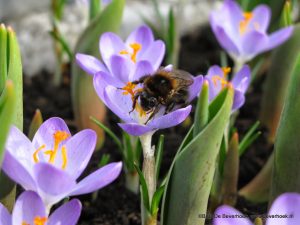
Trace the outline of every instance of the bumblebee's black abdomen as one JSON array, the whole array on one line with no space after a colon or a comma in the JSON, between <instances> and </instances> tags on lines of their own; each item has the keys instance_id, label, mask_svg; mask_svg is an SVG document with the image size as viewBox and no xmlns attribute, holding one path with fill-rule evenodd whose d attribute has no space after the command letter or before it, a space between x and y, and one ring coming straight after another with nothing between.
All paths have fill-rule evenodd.
<instances>
[{"instance_id":1,"label":"bumblebee's black abdomen","mask_svg":"<svg viewBox=\"0 0 300 225\"><path fill-rule=\"evenodd\" d=\"M168 96L168 95L172 89L172 84L170 80L164 76L163 76L156 74L155 73L145 84L146 88L150 91L153 96L157 96L164 97Z\"/></svg>"}]
</instances>

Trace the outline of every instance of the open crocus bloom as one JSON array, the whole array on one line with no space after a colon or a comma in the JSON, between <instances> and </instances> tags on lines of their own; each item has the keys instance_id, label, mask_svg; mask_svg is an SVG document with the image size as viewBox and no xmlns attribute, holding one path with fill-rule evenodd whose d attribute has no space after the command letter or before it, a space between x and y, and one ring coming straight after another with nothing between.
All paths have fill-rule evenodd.
<instances>
[{"instance_id":1,"label":"open crocus bloom","mask_svg":"<svg viewBox=\"0 0 300 225\"><path fill-rule=\"evenodd\" d=\"M37 192L42 199L46 207L50 209L52 205L69 196L84 194L92 192L107 185L116 179L121 171L122 163L111 163L99 169L77 183L78 178L86 167L91 157L96 145L96 135L94 131L89 129L83 130L72 137L66 124L62 119L53 117L49 119L42 124L36 133L32 142L19 130L15 127L11 128L9 136L5 146L6 150L2 167L3 171L13 180L20 185L26 190L31 190Z\"/></svg>"},{"instance_id":2,"label":"open crocus bloom","mask_svg":"<svg viewBox=\"0 0 300 225\"><path fill-rule=\"evenodd\" d=\"M112 80L124 86L129 81L135 80L138 77L158 69L163 59L165 52L165 46L163 42L159 40L155 40L152 31L146 26L141 26L131 33L125 42L125 44L116 34L109 32L105 33L101 36L99 44L100 46L100 51L104 64L96 58L92 56L83 54L76 54L76 60L79 66L89 74L94 75L101 71L106 80Z\"/></svg>"},{"instance_id":3,"label":"open crocus bloom","mask_svg":"<svg viewBox=\"0 0 300 225\"><path fill-rule=\"evenodd\" d=\"M269 210L268 217L266 221L266 225L300 225L300 194L296 193L286 193L279 196L274 202ZM214 225L253 225L253 223L245 216L235 209L229 206L224 205L218 208L215 213L215 218L213 222ZM227 218L224 217L227 216Z\"/></svg>"},{"instance_id":4,"label":"open crocus bloom","mask_svg":"<svg viewBox=\"0 0 300 225\"><path fill-rule=\"evenodd\" d=\"M270 35L267 34L267 30L270 22L271 12L268 6L264 5L259 5L251 12L243 12L239 5L234 0L225 0L222 8L211 13L210 18L210 23L213 31L217 39L220 44L234 60L241 62L242 64L250 60L260 53L267 51L283 43L291 36L293 29L292 27L284 28Z\"/></svg>"},{"instance_id":5,"label":"open crocus bloom","mask_svg":"<svg viewBox=\"0 0 300 225\"><path fill-rule=\"evenodd\" d=\"M12 215L10 215L6 208L0 203L0 224L3 225L60 225L58 224L67 225L75 225L79 218L81 211L81 204L79 200L75 199L71 200L70 202L66 203L58 208L49 216L41 198L34 192L30 191L26 191L21 194L17 200L13 210Z\"/></svg>"},{"instance_id":6,"label":"open crocus bloom","mask_svg":"<svg viewBox=\"0 0 300 225\"><path fill-rule=\"evenodd\" d=\"M189 114L191 110L191 105L183 108L176 109L167 114L164 114L166 108L162 107L161 108L158 113L155 114L154 118L150 120L145 124L151 114L146 114L139 105L139 103L137 103L136 107L132 112L133 98L134 93L142 86L137 86L128 81L124 87L117 82L112 82L104 80L103 72L99 72L94 77L94 86L96 91L98 95L105 104L109 108L117 115L119 116L124 123L120 123L119 126L128 133L135 136L139 136L149 132L155 131L159 129L169 128L170 127L175 126L184 121ZM201 76L194 77L196 78L190 77L194 80L192 85L189 88L189 97L188 102L189 102L198 95L201 89L203 81L203 77ZM173 70L171 65L161 69L167 71ZM150 75L155 71L151 71Z\"/></svg>"},{"instance_id":7,"label":"open crocus bloom","mask_svg":"<svg viewBox=\"0 0 300 225\"><path fill-rule=\"evenodd\" d=\"M233 85L234 91L234 97L232 109L233 111L239 108L244 104L245 100L245 93L249 86L251 79L251 72L249 66L245 65L241 68L242 69L236 73L231 81L228 81L228 75L231 71L231 68L228 67L222 68L216 65L214 65L208 70L208 74L204 77L209 83L209 99L210 101L214 99L223 88L229 83Z\"/></svg>"}]
</instances>

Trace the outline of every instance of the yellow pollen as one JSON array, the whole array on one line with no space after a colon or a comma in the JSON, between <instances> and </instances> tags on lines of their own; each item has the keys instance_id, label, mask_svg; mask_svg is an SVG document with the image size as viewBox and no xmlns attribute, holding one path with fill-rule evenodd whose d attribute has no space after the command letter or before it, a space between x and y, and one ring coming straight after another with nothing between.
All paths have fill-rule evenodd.
<instances>
[{"instance_id":1,"label":"yellow pollen","mask_svg":"<svg viewBox=\"0 0 300 225\"><path fill-rule=\"evenodd\" d=\"M213 83L216 87L219 81L221 84L222 90L228 83L229 82L225 79L217 75L213 76L212 79Z\"/></svg>"},{"instance_id":2,"label":"yellow pollen","mask_svg":"<svg viewBox=\"0 0 300 225\"><path fill-rule=\"evenodd\" d=\"M241 22L240 20L239 29L240 34L244 34L246 32L251 19L253 18L253 13L249 12L244 12L243 15L244 18Z\"/></svg>"},{"instance_id":3,"label":"yellow pollen","mask_svg":"<svg viewBox=\"0 0 300 225\"><path fill-rule=\"evenodd\" d=\"M133 43L129 45L132 49L133 51L134 52L130 53L126 50L121 50L119 53L119 54L124 55L130 55L131 59L135 64L136 62L137 53L142 49L142 45L138 43Z\"/></svg>"},{"instance_id":4,"label":"yellow pollen","mask_svg":"<svg viewBox=\"0 0 300 225\"><path fill-rule=\"evenodd\" d=\"M223 74L224 78L231 72L231 68L229 67L222 67Z\"/></svg>"},{"instance_id":5,"label":"yellow pollen","mask_svg":"<svg viewBox=\"0 0 300 225\"><path fill-rule=\"evenodd\" d=\"M66 140L70 135L65 131L56 131L53 135L54 141L54 145L53 149L44 151L45 156L46 155L49 155L49 163L54 164L57 153L58 152L60 143ZM62 158L63 162L62 169L65 169L67 164L67 159L66 146L62 146L61 150L62 152ZM39 162L38 153L47 146L44 144L36 150L33 154L33 158L35 163L37 163Z\"/></svg>"},{"instance_id":6,"label":"yellow pollen","mask_svg":"<svg viewBox=\"0 0 300 225\"><path fill-rule=\"evenodd\" d=\"M125 86L121 89L125 91L121 94L126 95L130 94L133 99L135 93L134 89L136 86L137 85L130 82L127 82L126 86Z\"/></svg>"},{"instance_id":7,"label":"yellow pollen","mask_svg":"<svg viewBox=\"0 0 300 225\"><path fill-rule=\"evenodd\" d=\"M37 217L39 216L35 217L34 221L34 225L45 225L46 221L47 223L47 218L45 217Z\"/></svg>"},{"instance_id":8,"label":"yellow pollen","mask_svg":"<svg viewBox=\"0 0 300 225\"><path fill-rule=\"evenodd\" d=\"M23 221L22 224L23 225L31 225Z\"/></svg>"}]
</instances>

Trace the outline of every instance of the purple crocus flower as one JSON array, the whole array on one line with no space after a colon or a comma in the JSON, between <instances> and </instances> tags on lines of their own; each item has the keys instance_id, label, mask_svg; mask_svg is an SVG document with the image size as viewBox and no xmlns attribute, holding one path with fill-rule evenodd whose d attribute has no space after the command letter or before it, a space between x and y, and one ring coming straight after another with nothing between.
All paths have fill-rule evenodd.
<instances>
[{"instance_id":1,"label":"purple crocus flower","mask_svg":"<svg viewBox=\"0 0 300 225\"><path fill-rule=\"evenodd\" d=\"M30 191L26 191L21 194L17 200L13 210L12 215L10 215L7 209L0 203L0 224L3 225L57 225L61 224L66 225L75 225L79 218L81 211L81 204L79 200L75 199L71 200L70 202L66 203L58 208L49 216L41 198L34 192Z\"/></svg>"},{"instance_id":2,"label":"purple crocus flower","mask_svg":"<svg viewBox=\"0 0 300 225\"><path fill-rule=\"evenodd\" d=\"M146 26L141 26L132 32L124 43L119 36L110 32L105 33L101 36L99 44L101 56L103 60L104 64L96 58L92 56L83 54L76 54L76 60L79 66L89 74L94 75L98 72L104 72L104 74L106 81L111 80L115 82L118 82L124 86L127 82L135 80L142 75L144 75L159 68L163 59L165 52L165 44L160 40L155 40L152 32L150 28Z\"/></svg>"},{"instance_id":3,"label":"purple crocus flower","mask_svg":"<svg viewBox=\"0 0 300 225\"><path fill-rule=\"evenodd\" d=\"M277 224L284 225L300 225L300 194L296 193L284 193L277 198L272 205L268 213L269 217L266 221L266 225L273 225ZM253 223L245 216L235 209L227 205L223 205L216 210L213 223L215 225L253 225Z\"/></svg>"},{"instance_id":4,"label":"purple crocus flower","mask_svg":"<svg viewBox=\"0 0 300 225\"><path fill-rule=\"evenodd\" d=\"M80 4L89 5L90 4L90 0L76 0L76 2ZM112 0L98 0L102 3L101 4L105 5L110 4Z\"/></svg>"},{"instance_id":5,"label":"purple crocus flower","mask_svg":"<svg viewBox=\"0 0 300 225\"><path fill-rule=\"evenodd\" d=\"M53 117L47 120L40 127L33 138L32 143L17 127L12 127L6 144L6 151L4 157L2 168L7 175L26 190L31 190L37 192L48 209L54 204L68 196L80 195L92 192L106 186L117 178L121 171L122 163L111 163L97 170L77 183L78 178L86 167L90 159L95 148L97 136L93 130L87 129L80 132L72 137L69 130L63 119Z\"/></svg>"},{"instance_id":6,"label":"purple crocus flower","mask_svg":"<svg viewBox=\"0 0 300 225\"><path fill-rule=\"evenodd\" d=\"M212 12L210 16L210 21L211 27L217 39L220 44L234 60L243 64L261 53L272 49L286 41L291 35L293 31L293 27L284 28L269 35L266 33L270 22L271 15L271 11L267 5L259 5L251 12L243 12L240 6L233 0L225 0L221 9Z\"/></svg>"},{"instance_id":7,"label":"purple crocus flower","mask_svg":"<svg viewBox=\"0 0 300 225\"><path fill-rule=\"evenodd\" d=\"M150 114L145 113L137 103L137 105L134 111L132 111L133 100L132 98L135 92L139 87L127 81L126 85L123 87L119 81L107 78L108 74L104 72L99 72L94 77L94 87L98 95L108 108L109 108L125 123L119 123L119 126L128 133L135 136L140 136L149 132L155 131L159 129L169 128L170 127L175 126L184 121L191 111L191 107L190 105L184 108L177 109L167 114L164 114L164 107L162 107L157 114L155 114L154 118L149 121L145 124L148 119ZM203 81L203 76L198 76L194 78L193 84L189 88L189 97L188 102L190 101L198 95L201 89ZM170 65L161 69L168 73L174 68ZM137 80L144 74L139 72L139 75L133 79ZM149 75L153 74L154 71L149 71Z\"/></svg>"},{"instance_id":8,"label":"purple crocus flower","mask_svg":"<svg viewBox=\"0 0 300 225\"><path fill-rule=\"evenodd\" d=\"M239 108L244 104L245 100L245 93L249 86L251 79L251 73L250 69L248 65L244 65L241 69L241 70L236 73L233 78L229 83L227 75L232 71L229 67L223 68L220 67L216 65L214 65L208 70L208 74L204 77L209 83L209 100L212 101L224 87L228 84L232 84L235 92L234 93L234 97L232 109L233 111L238 109Z\"/></svg>"}]
</instances>

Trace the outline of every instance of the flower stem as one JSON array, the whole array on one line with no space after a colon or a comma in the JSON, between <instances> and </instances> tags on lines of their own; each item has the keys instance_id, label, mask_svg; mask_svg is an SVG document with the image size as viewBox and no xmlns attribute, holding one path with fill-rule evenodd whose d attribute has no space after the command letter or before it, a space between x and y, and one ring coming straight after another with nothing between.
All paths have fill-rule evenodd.
<instances>
[{"instance_id":1,"label":"flower stem","mask_svg":"<svg viewBox=\"0 0 300 225\"><path fill-rule=\"evenodd\" d=\"M242 68L245 63L244 61L238 60L234 60L234 67L233 72L234 76L237 72L239 72L241 68Z\"/></svg>"},{"instance_id":2,"label":"flower stem","mask_svg":"<svg viewBox=\"0 0 300 225\"><path fill-rule=\"evenodd\" d=\"M155 148L151 146L151 144L152 136L154 132L150 132L140 136L140 138L143 150L144 161L143 162L143 173L147 186L148 190L149 202L151 206L152 199L156 189L156 181L155 160ZM142 219L143 225L156 225L157 223L156 217L153 218L144 206L143 201L141 206L142 210Z\"/></svg>"}]
</instances>

